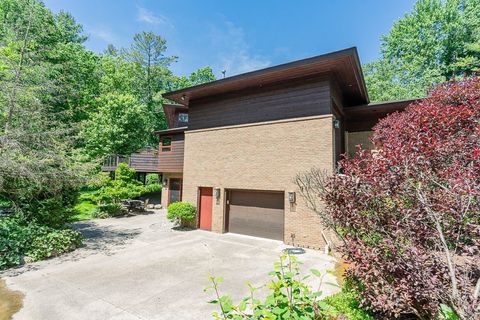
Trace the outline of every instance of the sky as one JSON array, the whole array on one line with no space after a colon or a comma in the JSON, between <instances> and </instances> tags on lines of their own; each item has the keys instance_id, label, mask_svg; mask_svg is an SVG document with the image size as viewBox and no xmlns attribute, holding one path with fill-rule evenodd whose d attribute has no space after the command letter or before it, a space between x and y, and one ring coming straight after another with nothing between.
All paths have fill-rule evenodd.
<instances>
[{"instance_id":1,"label":"sky","mask_svg":"<svg viewBox=\"0 0 480 320\"><path fill-rule=\"evenodd\" d=\"M44 0L45 5L54 12L65 11L70 12L83 27L89 38L85 44L87 48L96 52L101 52L110 44L120 47L129 47L134 34L143 31L153 31L166 39L168 48L166 54L178 56L178 61L172 65L173 72L178 75L187 75L201 67L210 66L218 78L225 69L227 77L233 75L356 46L362 63L374 61L380 54L381 36L387 34L393 23L412 9L416 0L222 0Z\"/></svg>"}]
</instances>

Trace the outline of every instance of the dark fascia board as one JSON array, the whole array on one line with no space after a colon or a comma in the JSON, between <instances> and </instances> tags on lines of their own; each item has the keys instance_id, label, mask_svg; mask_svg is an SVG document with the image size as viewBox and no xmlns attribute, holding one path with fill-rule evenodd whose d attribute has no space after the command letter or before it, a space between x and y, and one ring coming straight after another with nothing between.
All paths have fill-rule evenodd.
<instances>
[{"instance_id":1,"label":"dark fascia board","mask_svg":"<svg viewBox=\"0 0 480 320\"><path fill-rule=\"evenodd\" d=\"M356 47L352 47L354 48L354 56L357 72L357 82L359 85L360 89L365 97L367 104L370 103L368 92L365 81L364 76L364 75L360 60Z\"/></svg>"},{"instance_id":2,"label":"dark fascia board","mask_svg":"<svg viewBox=\"0 0 480 320\"><path fill-rule=\"evenodd\" d=\"M183 127L173 128L162 130L155 131L155 134L162 135L171 134L182 133L189 128L186 126Z\"/></svg>"},{"instance_id":3,"label":"dark fascia board","mask_svg":"<svg viewBox=\"0 0 480 320\"><path fill-rule=\"evenodd\" d=\"M234 86L243 81L253 80L262 76L284 71L286 77L291 69L302 67L329 60L335 61L336 59L340 59L346 56L350 56L354 65L354 71L357 86L363 101L369 103L367 90L356 46L345 49L291 62L250 72L194 86L170 92L164 94L163 97L181 104L188 105L188 100L192 98L196 98L195 94L207 89L213 89L222 86L226 88L221 92L223 93L240 89ZM322 73L326 73L330 70L323 70ZM243 87L248 87L245 83ZM200 97L208 96L208 94Z\"/></svg>"},{"instance_id":4,"label":"dark fascia board","mask_svg":"<svg viewBox=\"0 0 480 320\"><path fill-rule=\"evenodd\" d=\"M180 104L172 103L163 103L162 106L171 107L181 109L188 109L188 106Z\"/></svg>"},{"instance_id":5,"label":"dark fascia board","mask_svg":"<svg viewBox=\"0 0 480 320\"><path fill-rule=\"evenodd\" d=\"M344 110L346 114L347 118L351 118L359 116L366 116L376 114L389 113L403 110L407 106L411 104L419 101L424 98L416 98L414 99L409 99L388 101L371 103L364 105L362 105L346 108Z\"/></svg>"}]
</instances>

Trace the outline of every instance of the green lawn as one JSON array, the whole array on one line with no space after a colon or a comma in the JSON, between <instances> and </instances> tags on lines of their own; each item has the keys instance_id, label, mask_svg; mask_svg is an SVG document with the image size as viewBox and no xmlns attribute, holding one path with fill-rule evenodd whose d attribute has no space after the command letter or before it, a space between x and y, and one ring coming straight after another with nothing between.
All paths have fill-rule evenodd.
<instances>
[{"instance_id":1,"label":"green lawn","mask_svg":"<svg viewBox=\"0 0 480 320\"><path fill-rule=\"evenodd\" d=\"M72 217L72 222L78 221L89 220L94 218L93 215L94 212L98 206L95 204L87 200L85 200L80 202L75 206L75 210L79 213Z\"/></svg>"}]
</instances>

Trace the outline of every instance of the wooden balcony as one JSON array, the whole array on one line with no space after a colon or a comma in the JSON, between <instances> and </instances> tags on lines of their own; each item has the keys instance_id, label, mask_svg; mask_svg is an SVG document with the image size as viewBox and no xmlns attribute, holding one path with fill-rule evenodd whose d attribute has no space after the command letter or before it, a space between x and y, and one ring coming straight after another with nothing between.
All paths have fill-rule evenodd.
<instances>
[{"instance_id":1,"label":"wooden balcony","mask_svg":"<svg viewBox=\"0 0 480 320\"><path fill-rule=\"evenodd\" d=\"M149 153L134 153L129 156L115 155L111 155L105 158L101 170L107 172L115 170L120 163L126 163L132 168L139 172L155 173L160 172L158 162L158 154L151 152Z\"/></svg>"}]
</instances>

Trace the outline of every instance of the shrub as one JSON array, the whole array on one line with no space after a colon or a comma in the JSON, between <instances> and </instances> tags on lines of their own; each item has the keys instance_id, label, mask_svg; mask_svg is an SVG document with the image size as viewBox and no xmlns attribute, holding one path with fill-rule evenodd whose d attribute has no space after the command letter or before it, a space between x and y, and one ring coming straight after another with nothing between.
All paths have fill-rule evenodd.
<instances>
[{"instance_id":1,"label":"shrub","mask_svg":"<svg viewBox=\"0 0 480 320\"><path fill-rule=\"evenodd\" d=\"M23 254L30 241L32 232L31 228L21 226L18 219L10 218L0 218L0 270L10 267L18 265L21 263Z\"/></svg>"},{"instance_id":2,"label":"shrub","mask_svg":"<svg viewBox=\"0 0 480 320\"><path fill-rule=\"evenodd\" d=\"M480 272L478 262L480 239L480 108L480 78L472 78L457 82L453 81L439 86L433 90L428 98L408 106L405 111L389 115L375 126L372 140L376 152L367 152L360 147L355 157L340 162L344 174L327 177L317 170L297 176L300 191L310 208L317 211L325 224L335 230L344 243L339 249L351 265L348 271L349 277L361 283L361 293L364 303L368 304L387 318L398 317L404 314L414 314L421 318L431 319L439 315L441 303L447 306L461 319L472 319L478 316L478 299L475 295L475 288ZM321 202L325 204L323 211Z\"/></svg>"},{"instance_id":3,"label":"shrub","mask_svg":"<svg viewBox=\"0 0 480 320\"><path fill-rule=\"evenodd\" d=\"M116 203L111 203L109 204L103 204L98 206L93 213L93 217L96 218L100 218L104 219L105 218L121 216L126 214L126 210L123 206L122 204Z\"/></svg>"},{"instance_id":4,"label":"shrub","mask_svg":"<svg viewBox=\"0 0 480 320\"><path fill-rule=\"evenodd\" d=\"M341 292L328 297L322 301L330 307L325 311L325 315L337 319L341 317L345 317L349 320L375 320L374 316L366 310L361 307L360 302L358 298L358 294L350 289L344 287Z\"/></svg>"},{"instance_id":5,"label":"shrub","mask_svg":"<svg viewBox=\"0 0 480 320\"><path fill-rule=\"evenodd\" d=\"M151 183L153 184L148 184L145 186L144 187L144 192L143 190L142 195L148 193L158 192L162 190L162 186L159 184Z\"/></svg>"},{"instance_id":6,"label":"shrub","mask_svg":"<svg viewBox=\"0 0 480 320\"><path fill-rule=\"evenodd\" d=\"M44 227L37 231L25 254L34 261L35 261L57 256L67 252L72 251L81 245L83 239L80 233L70 229L54 230Z\"/></svg>"},{"instance_id":7,"label":"shrub","mask_svg":"<svg viewBox=\"0 0 480 320\"><path fill-rule=\"evenodd\" d=\"M196 218L196 207L193 205L187 202L177 202L170 204L168 207L167 217L169 220L174 221L180 222L180 224L184 224L185 222L189 222Z\"/></svg>"},{"instance_id":8,"label":"shrub","mask_svg":"<svg viewBox=\"0 0 480 320\"><path fill-rule=\"evenodd\" d=\"M160 191L162 187L158 184L150 184L145 186L139 181L135 179L135 170L129 167L127 164L121 163L115 171L115 180L109 179L108 182L104 182L103 186L89 195L84 196L83 200L85 197L98 204L118 203L122 200L139 198L142 195L147 193Z\"/></svg>"},{"instance_id":9,"label":"shrub","mask_svg":"<svg viewBox=\"0 0 480 320\"><path fill-rule=\"evenodd\" d=\"M110 174L106 172L100 172L90 177L86 183L83 190L81 191L87 191L91 190L92 191L97 190L109 184L111 180Z\"/></svg>"},{"instance_id":10,"label":"shrub","mask_svg":"<svg viewBox=\"0 0 480 320\"><path fill-rule=\"evenodd\" d=\"M33 260L38 260L55 256L72 250L81 245L82 238L81 234L70 229L56 229L31 222L26 221L17 215L12 217L4 218L0 218L0 270L21 264L24 256L28 256Z\"/></svg>"}]
</instances>

